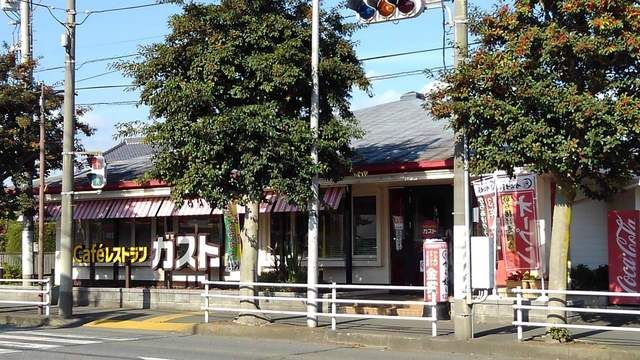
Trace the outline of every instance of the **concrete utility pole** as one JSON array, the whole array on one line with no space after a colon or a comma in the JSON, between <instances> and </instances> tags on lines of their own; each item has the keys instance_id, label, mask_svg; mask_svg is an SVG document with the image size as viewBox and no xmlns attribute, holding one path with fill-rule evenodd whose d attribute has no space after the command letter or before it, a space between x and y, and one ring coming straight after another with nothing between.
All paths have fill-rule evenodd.
<instances>
[{"instance_id":1,"label":"concrete utility pole","mask_svg":"<svg viewBox=\"0 0 640 360\"><path fill-rule=\"evenodd\" d=\"M60 315L65 318L71 317L73 306L72 252L73 238L73 210L72 206L74 178L74 139L75 117L75 19L76 12L75 7L76 0L67 0L66 39L64 43L66 52L65 57L64 111L63 140L63 165L61 201L62 209L61 220L60 263L60 286L59 307Z\"/></svg>"},{"instance_id":2,"label":"concrete utility pole","mask_svg":"<svg viewBox=\"0 0 640 360\"><path fill-rule=\"evenodd\" d=\"M23 215L22 220L23 227L21 240L22 248L21 254L22 260L22 277L27 280L33 276L33 250L34 220L32 214L28 216ZM30 1L20 1L20 39L21 63L29 63L32 59L31 20L31 6ZM26 191L32 193L33 189L32 179L33 173L27 170L26 176L27 180ZM29 283L23 283L26 285L32 285Z\"/></svg>"},{"instance_id":3,"label":"concrete utility pole","mask_svg":"<svg viewBox=\"0 0 640 360\"><path fill-rule=\"evenodd\" d=\"M319 178L317 174L313 178L311 186L313 197L309 203L308 237L307 278L308 289L307 294L307 323L308 327L317 327L317 301L318 259L319 188ZM318 135L320 109L319 108L319 37L320 9L319 0L312 0L312 57L311 61L312 81L312 87L310 121L310 126L314 136L314 141L311 152L312 161L317 164L318 162L318 154L316 146Z\"/></svg>"},{"instance_id":4,"label":"concrete utility pole","mask_svg":"<svg viewBox=\"0 0 640 360\"><path fill-rule=\"evenodd\" d=\"M40 119L39 160L39 183L38 226L38 241L37 264L37 275L39 280L43 279L44 275L44 246L45 214L44 207L45 185L45 145L46 141L44 97L44 85L42 82L41 86L40 103Z\"/></svg>"},{"instance_id":5,"label":"concrete utility pole","mask_svg":"<svg viewBox=\"0 0 640 360\"><path fill-rule=\"evenodd\" d=\"M471 286L470 242L469 179L467 164L467 154L466 139L461 143L457 143L455 153L454 176L454 286L454 322L455 334L458 339L469 339L473 337ZM455 41L454 60L457 67L467 57L468 49L467 0L455 0L454 5Z\"/></svg>"}]
</instances>

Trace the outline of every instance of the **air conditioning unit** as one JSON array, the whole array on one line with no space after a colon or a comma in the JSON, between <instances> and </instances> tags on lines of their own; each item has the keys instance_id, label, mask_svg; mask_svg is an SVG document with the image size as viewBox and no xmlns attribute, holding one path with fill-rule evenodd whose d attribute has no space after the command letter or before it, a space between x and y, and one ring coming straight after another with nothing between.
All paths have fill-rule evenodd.
<instances>
[{"instance_id":1,"label":"air conditioning unit","mask_svg":"<svg viewBox=\"0 0 640 360\"><path fill-rule=\"evenodd\" d=\"M20 0L0 0L0 9L3 11L11 12L15 12L19 11L19 6Z\"/></svg>"}]
</instances>

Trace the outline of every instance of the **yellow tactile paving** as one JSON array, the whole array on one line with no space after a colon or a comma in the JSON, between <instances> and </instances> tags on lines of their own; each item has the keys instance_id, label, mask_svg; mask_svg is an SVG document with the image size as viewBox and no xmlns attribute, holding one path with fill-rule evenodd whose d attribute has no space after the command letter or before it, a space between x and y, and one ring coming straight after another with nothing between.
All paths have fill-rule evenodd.
<instances>
[{"instance_id":1,"label":"yellow tactile paving","mask_svg":"<svg viewBox=\"0 0 640 360\"><path fill-rule=\"evenodd\" d=\"M169 321L194 315L195 311L188 313L183 313L160 315L143 320L138 321L132 320L123 320L101 319L85 324L86 327L100 328L117 329L140 330L153 330L158 331L181 332L190 331L196 325L193 323L170 323Z\"/></svg>"}]
</instances>

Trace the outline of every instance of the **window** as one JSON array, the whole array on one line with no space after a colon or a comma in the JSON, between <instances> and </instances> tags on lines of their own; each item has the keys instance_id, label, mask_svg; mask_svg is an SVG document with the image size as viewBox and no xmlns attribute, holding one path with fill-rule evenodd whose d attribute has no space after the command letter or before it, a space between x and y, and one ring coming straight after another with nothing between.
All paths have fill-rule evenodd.
<instances>
[{"instance_id":1,"label":"window","mask_svg":"<svg viewBox=\"0 0 640 360\"><path fill-rule=\"evenodd\" d=\"M319 231L319 256L322 258L344 258L344 252L345 227L346 223L345 218L344 202L342 202L339 208L336 210L331 209L320 212Z\"/></svg>"},{"instance_id":2,"label":"window","mask_svg":"<svg viewBox=\"0 0 640 360\"><path fill-rule=\"evenodd\" d=\"M140 246L151 247L151 219L135 219L135 245Z\"/></svg>"},{"instance_id":3,"label":"window","mask_svg":"<svg viewBox=\"0 0 640 360\"><path fill-rule=\"evenodd\" d=\"M353 197L353 219L354 233L353 256L365 256L369 257L377 255L377 237L376 208L376 196L368 196L364 197Z\"/></svg>"}]
</instances>

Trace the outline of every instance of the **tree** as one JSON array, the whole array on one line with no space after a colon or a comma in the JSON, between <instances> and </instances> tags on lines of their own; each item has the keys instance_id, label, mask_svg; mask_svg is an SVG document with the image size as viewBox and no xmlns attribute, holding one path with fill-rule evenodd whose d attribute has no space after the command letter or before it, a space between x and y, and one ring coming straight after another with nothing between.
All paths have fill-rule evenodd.
<instances>
[{"instance_id":1,"label":"tree","mask_svg":"<svg viewBox=\"0 0 640 360\"><path fill-rule=\"evenodd\" d=\"M511 6L502 1L490 14L475 14L471 28L479 43L472 56L458 68L445 74L442 79L447 85L432 94L427 107L437 118L448 119L459 136L466 136L472 153L470 158L472 170L478 175L500 169L513 174L515 168L522 167L540 174L550 174L555 182L557 198L554 209L550 256L550 289L566 289L568 252L570 240L571 209L578 193L593 199L606 199L624 187L640 170L640 104L638 75L640 67L640 2L631 0L600 1L590 0L515 0ZM566 321L563 311L549 316L556 321ZM553 295L563 304L565 297Z\"/></svg>"},{"instance_id":2,"label":"tree","mask_svg":"<svg viewBox=\"0 0 640 360\"><path fill-rule=\"evenodd\" d=\"M2 184L0 190L0 218L14 218L17 211L31 217L35 214L35 205L34 194L27 185L37 176L36 162L39 157L39 125L32 119L40 113L39 101L40 95L40 87L34 83L31 73L35 66L34 62L19 64L13 52L1 52L0 57L0 180ZM51 171L61 168L62 156L62 115L60 111L63 100L51 87L45 86L46 154L46 162L47 176ZM76 121L76 130L90 136L93 131L85 124ZM81 150L81 146L78 142L76 149Z\"/></svg>"},{"instance_id":3,"label":"tree","mask_svg":"<svg viewBox=\"0 0 640 360\"><path fill-rule=\"evenodd\" d=\"M120 63L119 68L134 79L135 86L141 88L141 102L149 106L152 118L159 119L142 130L147 141L158 148L153 160L154 168L147 177L164 180L172 187L172 196L179 202L200 197L221 208L230 203L245 205L246 210L242 234L241 281L256 281L257 264L259 203L264 200L264 190L271 189L286 195L289 201L303 207L311 196L310 181L316 172L326 179L337 180L350 170L352 153L350 142L359 132L349 108L350 91L353 86L368 89L368 82L348 37L355 27L343 24L338 13L323 14L321 57L321 129L318 144L320 164L314 165L310 156L312 137L308 121L310 110L311 8L304 0L272 1L268 0L240 1L222 0L219 5L185 4L182 13L172 17L169 24L171 31L164 42L142 48L142 62ZM244 306L251 308L256 305L243 301Z\"/></svg>"}]
</instances>

